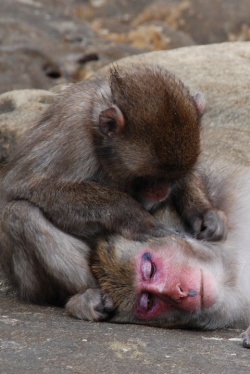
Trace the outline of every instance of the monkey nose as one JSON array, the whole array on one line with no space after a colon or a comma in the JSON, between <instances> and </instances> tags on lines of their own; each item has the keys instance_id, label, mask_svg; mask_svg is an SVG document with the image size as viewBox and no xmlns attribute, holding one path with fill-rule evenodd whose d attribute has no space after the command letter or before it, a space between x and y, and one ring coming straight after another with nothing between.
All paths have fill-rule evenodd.
<instances>
[{"instance_id":1,"label":"monkey nose","mask_svg":"<svg viewBox=\"0 0 250 374\"><path fill-rule=\"evenodd\" d=\"M179 284L177 284L173 289L171 293L170 294L171 299L175 301L179 301L181 299L185 298L189 296L189 290L184 290L184 288Z\"/></svg>"},{"instance_id":2,"label":"monkey nose","mask_svg":"<svg viewBox=\"0 0 250 374\"><path fill-rule=\"evenodd\" d=\"M195 297L199 294L198 293L197 291L192 289L188 290L189 289L185 290L181 285L178 284L173 291L172 296L171 294L171 299L175 300L176 301L181 301L179 300L185 298L190 297Z\"/></svg>"}]
</instances>

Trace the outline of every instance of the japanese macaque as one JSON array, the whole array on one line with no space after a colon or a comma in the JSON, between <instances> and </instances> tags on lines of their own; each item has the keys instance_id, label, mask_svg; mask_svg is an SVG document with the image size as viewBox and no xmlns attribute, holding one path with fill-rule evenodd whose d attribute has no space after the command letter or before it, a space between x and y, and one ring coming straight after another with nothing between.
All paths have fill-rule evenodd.
<instances>
[{"instance_id":1,"label":"japanese macaque","mask_svg":"<svg viewBox=\"0 0 250 374\"><path fill-rule=\"evenodd\" d=\"M191 237L176 214L171 207L166 207L157 213L158 218L177 231L175 235L170 235L165 238L153 238L143 242L130 241L118 236L113 236L99 241L96 249L91 252L91 266L93 273L106 297L111 297L114 303L114 314L110 321L117 322L143 323L150 325L166 327L187 327L211 329L233 326L241 327L250 324L250 176L250 168L244 168L238 167L234 169L232 165L226 167L213 164L211 168L207 165L202 166L201 176L206 186L210 201L214 207L225 212L228 220L228 235L226 241L216 242L200 241ZM242 335L244 347L250 348L250 328ZM70 299L68 307L76 316L79 312Z\"/></svg>"},{"instance_id":2,"label":"japanese macaque","mask_svg":"<svg viewBox=\"0 0 250 374\"><path fill-rule=\"evenodd\" d=\"M1 263L5 272L17 291L20 298L32 302L64 305L71 296L67 309L82 318L93 320L105 318L113 308L112 298L100 290L89 266L90 244L97 236L114 234L145 243L149 238L166 237L174 230L153 215L168 202L177 213L186 229L195 237L214 241L225 238L227 229L224 213L212 205L199 174L194 170L200 150L200 118L204 110L204 98L199 93L192 96L180 81L163 68L153 65L130 65L126 67L113 67L108 75L103 74L88 81L71 86L42 117L37 125L23 140L9 158L1 185L0 207L1 211L0 233Z\"/></svg>"}]
</instances>

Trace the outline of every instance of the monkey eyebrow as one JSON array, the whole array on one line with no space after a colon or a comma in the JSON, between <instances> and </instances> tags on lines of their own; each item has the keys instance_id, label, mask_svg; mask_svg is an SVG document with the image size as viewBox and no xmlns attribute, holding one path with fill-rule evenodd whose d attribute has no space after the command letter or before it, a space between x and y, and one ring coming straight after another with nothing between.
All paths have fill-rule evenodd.
<instances>
[{"instance_id":1,"label":"monkey eyebrow","mask_svg":"<svg viewBox=\"0 0 250 374\"><path fill-rule=\"evenodd\" d=\"M146 260L152 261L152 254L149 252L145 252L142 256L143 259Z\"/></svg>"}]
</instances>

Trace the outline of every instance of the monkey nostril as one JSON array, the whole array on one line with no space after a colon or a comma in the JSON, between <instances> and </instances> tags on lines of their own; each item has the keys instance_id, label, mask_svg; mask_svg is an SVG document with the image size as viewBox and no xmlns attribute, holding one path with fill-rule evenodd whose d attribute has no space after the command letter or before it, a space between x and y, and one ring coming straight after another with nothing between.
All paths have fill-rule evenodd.
<instances>
[{"instance_id":1,"label":"monkey nostril","mask_svg":"<svg viewBox=\"0 0 250 374\"><path fill-rule=\"evenodd\" d=\"M177 289L178 295L177 299L180 299L188 297L194 297L198 295L198 292L195 290L184 290L186 289L181 286L182 285L177 285Z\"/></svg>"},{"instance_id":2,"label":"monkey nostril","mask_svg":"<svg viewBox=\"0 0 250 374\"><path fill-rule=\"evenodd\" d=\"M177 284L175 290L173 295L172 293L171 299L177 302L181 299L188 296L188 292L185 292L181 286Z\"/></svg>"},{"instance_id":3,"label":"monkey nostril","mask_svg":"<svg viewBox=\"0 0 250 374\"><path fill-rule=\"evenodd\" d=\"M198 294L198 292L194 290L189 290L188 295L188 296L193 297L197 296Z\"/></svg>"},{"instance_id":4,"label":"monkey nostril","mask_svg":"<svg viewBox=\"0 0 250 374\"><path fill-rule=\"evenodd\" d=\"M177 289L179 294L180 294L180 297L186 296L186 293L180 285L177 285Z\"/></svg>"}]
</instances>

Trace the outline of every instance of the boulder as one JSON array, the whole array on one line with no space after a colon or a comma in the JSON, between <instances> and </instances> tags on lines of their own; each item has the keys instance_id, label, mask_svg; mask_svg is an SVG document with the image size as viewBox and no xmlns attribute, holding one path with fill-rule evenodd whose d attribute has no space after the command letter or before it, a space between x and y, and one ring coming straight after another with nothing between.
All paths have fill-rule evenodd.
<instances>
[{"instance_id":1,"label":"boulder","mask_svg":"<svg viewBox=\"0 0 250 374\"><path fill-rule=\"evenodd\" d=\"M137 63L154 63L162 65L175 74L188 86L193 93L200 91L204 93L207 102L206 111L203 117L202 124L202 142L203 154L206 158L209 154L223 155L232 161L247 164L249 164L250 160L249 143L250 145L250 122L249 118L250 104L250 73L249 75L250 46L250 42L228 42L211 45L186 47L168 51L159 51L133 56L120 60L118 64Z\"/></svg>"},{"instance_id":2,"label":"boulder","mask_svg":"<svg viewBox=\"0 0 250 374\"><path fill-rule=\"evenodd\" d=\"M25 132L33 126L36 122L38 117L50 103L54 100L55 96L52 92L43 90L23 89L25 90L18 90L10 91L1 95L0 96L0 165L3 164L14 145L20 141Z\"/></svg>"},{"instance_id":3,"label":"boulder","mask_svg":"<svg viewBox=\"0 0 250 374\"><path fill-rule=\"evenodd\" d=\"M250 14L249 0L212 0L208 2L201 0L143 0L139 1L129 0L52 0L10 0L1 2L0 23L0 94L10 90L29 88L47 90L59 84L75 82L87 78L101 68L121 58L155 50L165 50L198 44L216 43L225 41L250 40L250 26L249 22Z\"/></svg>"},{"instance_id":4,"label":"boulder","mask_svg":"<svg viewBox=\"0 0 250 374\"><path fill-rule=\"evenodd\" d=\"M233 42L211 45L186 47L174 50L153 52L129 57L119 60L118 64L141 63L154 63L162 65L174 73L190 88L191 92L202 91L206 98L207 106L202 123L202 140L203 156L208 158L211 154L222 155L231 161L240 163L249 164L250 158L249 146L250 142L250 126L249 119L250 97L250 76L249 72L250 42ZM13 145L22 137L27 128L32 127L36 122L35 118L55 99L55 95L52 91L36 90L17 90L0 95L0 162L4 161ZM108 71L105 66L104 71Z\"/></svg>"}]
</instances>

